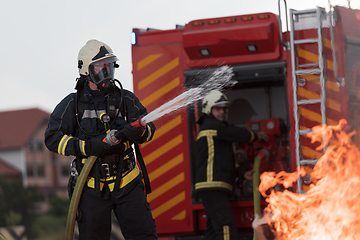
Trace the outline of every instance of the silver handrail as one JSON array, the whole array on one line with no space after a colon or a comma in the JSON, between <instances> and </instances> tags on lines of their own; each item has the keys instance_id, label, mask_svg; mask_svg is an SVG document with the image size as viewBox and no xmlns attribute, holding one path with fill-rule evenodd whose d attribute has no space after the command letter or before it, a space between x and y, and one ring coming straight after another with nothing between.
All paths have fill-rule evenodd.
<instances>
[{"instance_id":1,"label":"silver handrail","mask_svg":"<svg viewBox=\"0 0 360 240\"><path fill-rule=\"evenodd\" d=\"M282 30L281 12L280 3L281 0L280 0L278 2L279 19L279 31L280 41L283 46L287 49L289 48L289 45L287 44L283 41ZM286 24L287 33L289 30L288 26L288 22L287 5L286 0L283 0L285 5Z\"/></svg>"}]
</instances>

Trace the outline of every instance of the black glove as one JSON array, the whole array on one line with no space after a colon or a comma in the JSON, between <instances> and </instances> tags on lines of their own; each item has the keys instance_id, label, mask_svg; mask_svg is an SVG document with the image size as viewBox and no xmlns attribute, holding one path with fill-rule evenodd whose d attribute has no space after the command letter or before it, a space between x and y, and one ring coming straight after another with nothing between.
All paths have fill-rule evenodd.
<instances>
[{"instance_id":1,"label":"black glove","mask_svg":"<svg viewBox=\"0 0 360 240\"><path fill-rule=\"evenodd\" d=\"M125 125L124 129L122 130L126 137L131 140L135 142L137 142L145 134L146 130L146 126L135 127L130 124L126 124L128 125Z\"/></svg>"},{"instance_id":2,"label":"black glove","mask_svg":"<svg viewBox=\"0 0 360 240\"><path fill-rule=\"evenodd\" d=\"M89 140L85 141L85 152L87 156L96 156L101 157L109 154L108 152L110 151L112 147L108 144L104 142L103 141L106 135L105 134L93 138Z\"/></svg>"},{"instance_id":3,"label":"black glove","mask_svg":"<svg viewBox=\"0 0 360 240\"><path fill-rule=\"evenodd\" d=\"M117 154L121 154L127 150L129 147L130 149L130 145L129 141L125 141L127 142L121 142L118 144L110 147L109 151L107 153L108 155Z\"/></svg>"}]
</instances>

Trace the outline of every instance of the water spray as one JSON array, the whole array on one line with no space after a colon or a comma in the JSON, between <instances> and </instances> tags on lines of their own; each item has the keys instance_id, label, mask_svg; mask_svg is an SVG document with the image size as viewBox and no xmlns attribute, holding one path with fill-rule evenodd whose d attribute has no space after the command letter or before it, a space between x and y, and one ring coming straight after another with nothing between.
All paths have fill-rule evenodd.
<instances>
[{"instance_id":1,"label":"water spray","mask_svg":"<svg viewBox=\"0 0 360 240\"><path fill-rule=\"evenodd\" d=\"M209 79L199 86L195 88L191 88L173 99L165 103L145 116L130 124L134 127L139 127L144 126L149 123L169 113L173 112L194 102L203 98L206 94L215 89L222 90L223 88L235 85L237 82L232 79L233 75L233 71L231 67L227 66L223 66L216 69L209 78ZM125 137L123 131L111 130L104 139L103 141L107 143L112 146L117 144L121 142L121 139Z\"/></svg>"}]
</instances>

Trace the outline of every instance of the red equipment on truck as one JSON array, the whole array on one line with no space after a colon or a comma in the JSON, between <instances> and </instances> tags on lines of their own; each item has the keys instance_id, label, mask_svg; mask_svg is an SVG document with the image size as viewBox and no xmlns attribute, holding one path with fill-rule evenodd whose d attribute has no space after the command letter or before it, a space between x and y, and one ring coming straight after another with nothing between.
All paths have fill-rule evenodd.
<instances>
[{"instance_id":1,"label":"red equipment on truck","mask_svg":"<svg viewBox=\"0 0 360 240\"><path fill-rule=\"evenodd\" d=\"M310 10L290 10L290 30L282 33L280 17L272 13L264 13L196 20L172 30L149 30L133 29L132 57L133 61L133 84L135 93L150 112L188 89L199 86L221 65L231 65L234 75L232 79L238 83L225 91L230 102L228 122L240 126L246 126L255 131L264 130L272 137L269 142L243 146L234 146L234 153L239 164L253 161L260 149L267 149L271 155L261 163L260 171L296 171L298 166L305 166L308 175L299 178L293 191L306 192L311 182L309 175L313 166L322 153L315 150L319 142L312 143L306 134L314 126L321 124L336 125L341 118L347 119L351 129L360 130L360 112L358 107L360 103L360 11L343 7L335 6L329 13L320 7ZM157 226L159 239L197 239L205 228L206 216L201 202L193 194L193 182L196 153L197 122L201 109L201 100L192 105L155 120L157 131L152 141L142 145L141 149L151 182L152 192L148 197ZM242 229L243 239L252 239L251 224L254 218L254 206L252 196L252 182L243 181L237 184L232 204L238 227ZM358 134L353 141L359 143Z\"/></svg>"}]
</instances>

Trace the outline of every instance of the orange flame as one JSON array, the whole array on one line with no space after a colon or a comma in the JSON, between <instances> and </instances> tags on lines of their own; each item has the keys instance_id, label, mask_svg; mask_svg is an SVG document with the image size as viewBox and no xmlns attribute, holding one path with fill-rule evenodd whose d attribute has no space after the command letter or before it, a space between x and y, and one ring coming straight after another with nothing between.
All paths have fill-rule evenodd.
<instances>
[{"instance_id":1,"label":"orange flame","mask_svg":"<svg viewBox=\"0 0 360 240\"><path fill-rule=\"evenodd\" d=\"M315 182L305 194L299 194L291 192L287 190L283 192L276 192L270 188L278 184L283 184L285 188L289 187L297 179L298 175L306 175L305 171L299 168L299 172L291 173L265 173L261 175L261 182L259 189L263 196L267 197L266 201L269 203L266 209L267 212L271 213L271 221L279 240L349 240L360 239L360 152L350 139L356 132L346 133L344 129L347 123L346 120L340 120L339 125L335 126L317 126L313 128L313 132L309 134L313 142L318 141L322 143L317 150L327 146L326 151L322 157L317 162L311 175L313 182ZM269 195L265 194L270 191Z\"/></svg>"}]
</instances>

